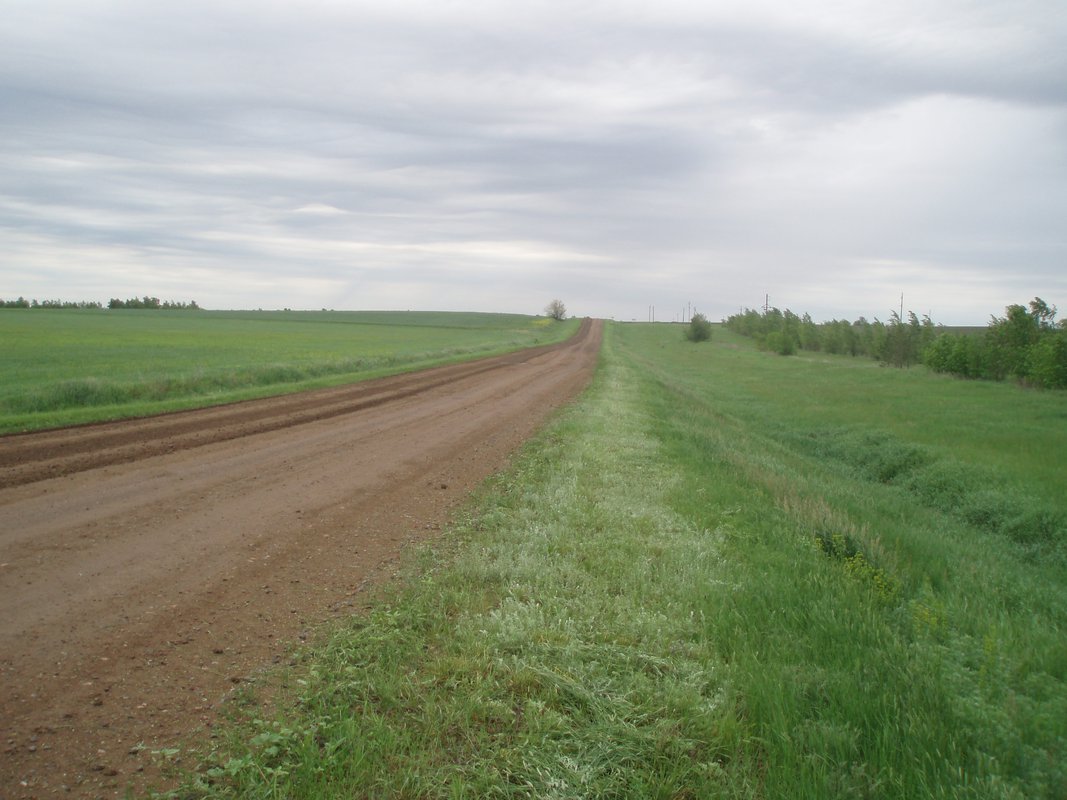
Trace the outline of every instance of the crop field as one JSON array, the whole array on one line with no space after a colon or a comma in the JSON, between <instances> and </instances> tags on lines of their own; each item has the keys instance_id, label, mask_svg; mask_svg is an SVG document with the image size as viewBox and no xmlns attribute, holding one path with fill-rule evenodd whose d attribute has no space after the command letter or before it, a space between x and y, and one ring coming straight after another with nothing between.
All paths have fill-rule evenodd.
<instances>
[{"instance_id":1,"label":"crop field","mask_svg":"<svg viewBox=\"0 0 1067 800\"><path fill-rule=\"evenodd\" d=\"M232 704L233 720L211 749L183 752L186 796L321 797L1063 798L1067 791L1067 397L1008 385L965 382L846 357L770 355L717 328L711 343L686 343L679 325L611 325L607 329L599 372L591 388L487 485L441 539L410 550L402 570L369 611L325 632L294 656L291 668L246 687Z\"/></svg>"},{"instance_id":2,"label":"crop field","mask_svg":"<svg viewBox=\"0 0 1067 800\"><path fill-rule=\"evenodd\" d=\"M543 318L502 314L407 312L299 312L5 309L0 310L0 340L4 346L0 365L0 433L154 413L331 385L561 340L576 330L577 320L555 325Z\"/></svg>"}]
</instances>

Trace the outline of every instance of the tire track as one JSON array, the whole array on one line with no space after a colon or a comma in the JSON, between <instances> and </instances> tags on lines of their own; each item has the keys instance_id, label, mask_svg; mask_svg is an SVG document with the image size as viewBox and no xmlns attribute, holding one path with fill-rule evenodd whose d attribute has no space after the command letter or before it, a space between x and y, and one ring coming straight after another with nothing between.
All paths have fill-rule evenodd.
<instances>
[{"instance_id":1,"label":"tire track","mask_svg":"<svg viewBox=\"0 0 1067 800\"><path fill-rule=\"evenodd\" d=\"M120 463L337 417L416 395L562 349L577 347L590 336L592 320L584 320L577 334L566 342L345 386L116 422L91 424L41 432L0 436L0 489Z\"/></svg>"}]
</instances>

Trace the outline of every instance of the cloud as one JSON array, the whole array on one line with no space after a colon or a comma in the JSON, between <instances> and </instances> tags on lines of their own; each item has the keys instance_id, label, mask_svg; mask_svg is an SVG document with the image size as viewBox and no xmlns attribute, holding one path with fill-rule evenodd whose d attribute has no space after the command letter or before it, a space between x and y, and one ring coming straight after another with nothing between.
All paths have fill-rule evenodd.
<instances>
[{"instance_id":1,"label":"cloud","mask_svg":"<svg viewBox=\"0 0 1067 800\"><path fill-rule=\"evenodd\" d=\"M643 318L648 305L696 302L714 317L774 295L780 305L830 316L882 315L902 290L919 308L946 308L946 322L982 322L1003 305L1039 294L1065 307L1063 211L1067 204L1067 36L1067 14L1058 0L821 3L668 1L648 3L334 2L292 4L225 2L89 4L43 0L8 11L0 51L0 295L55 296L76 288L88 297L176 293L209 306L388 307L466 308L536 312L557 295L576 313Z\"/></svg>"}]
</instances>

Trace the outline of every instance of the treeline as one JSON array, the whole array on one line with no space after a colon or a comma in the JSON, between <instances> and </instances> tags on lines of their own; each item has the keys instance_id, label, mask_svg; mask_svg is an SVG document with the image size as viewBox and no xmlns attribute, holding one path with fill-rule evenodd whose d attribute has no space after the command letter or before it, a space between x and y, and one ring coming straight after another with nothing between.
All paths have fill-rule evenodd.
<instances>
[{"instance_id":1,"label":"treeline","mask_svg":"<svg viewBox=\"0 0 1067 800\"><path fill-rule=\"evenodd\" d=\"M74 309L93 308L98 309L102 307L100 302L92 301L78 301L78 302L55 300L47 300L39 301L36 299L28 300L21 296L15 300L6 300L0 299L0 308L33 308Z\"/></svg>"},{"instance_id":2,"label":"treeline","mask_svg":"<svg viewBox=\"0 0 1067 800\"><path fill-rule=\"evenodd\" d=\"M115 298L109 299L108 309L150 309L173 310L199 310L200 308L194 299L188 303L181 302L161 301L156 297L146 296L140 299L136 298L125 300Z\"/></svg>"},{"instance_id":3,"label":"treeline","mask_svg":"<svg viewBox=\"0 0 1067 800\"><path fill-rule=\"evenodd\" d=\"M905 367L920 361L923 350L936 338L937 329L927 315L920 319L910 311L905 320L893 311L888 324L876 319L872 322L862 317L853 322L843 320L815 323L807 312L800 317L788 309L770 308L761 313L750 308L725 320L727 329L755 339L761 347L783 355L791 355L801 349L856 356L867 356L889 364Z\"/></svg>"},{"instance_id":4,"label":"treeline","mask_svg":"<svg viewBox=\"0 0 1067 800\"><path fill-rule=\"evenodd\" d=\"M200 306L194 300L187 303L183 302L162 301L156 297L145 296L126 300L115 298L109 300L107 308L112 309L148 309L171 310L200 310ZM100 302L94 301L28 300L21 296L14 300L5 300L0 297L0 308L39 308L62 309L99 309L104 308Z\"/></svg>"},{"instance_id":5,"label":"treeline","mask_svg":"<svg viewBox=\"0 0 1067 800\"><path fill-rule=\"evenodd\" d=\"M883 363L901 367L922 363L935 371L967 378L995 380L1015 379L1027 384L1047 388L1067 388L1067 320L1055 321L1057 310L1037 296L1027 307L1016 304L1007 306L1004 317L993 317L985 330L974 333L950 333L924 315L921 319L913 312L908 312L905 319L893 311L887 324L875 319L872 323L862 317L853 322L843 320L815 323L807 313L801 316L774 308L760 312L749 308L726 319L726 328L755 339L761 347L785 355L792 355L800 349L873 358Z\"/></svg>"},{"instance_id":6,"label":"treeline","mask_svg":"<svg viewBox=\"0 0 1067 800\"><path fill-rule=\"evenodd\" d=\"M1007 306L1003 317L993 317L987 328L978 335L943 334L924 351L923 362L936 372L953 374L967 378L994 380L1014 379L1027 384L1048 388L1067 388L1067 319L1055 321L1057 309L1036 296L1026 307L1016 304Z\"/></svg>"}]
</instances>

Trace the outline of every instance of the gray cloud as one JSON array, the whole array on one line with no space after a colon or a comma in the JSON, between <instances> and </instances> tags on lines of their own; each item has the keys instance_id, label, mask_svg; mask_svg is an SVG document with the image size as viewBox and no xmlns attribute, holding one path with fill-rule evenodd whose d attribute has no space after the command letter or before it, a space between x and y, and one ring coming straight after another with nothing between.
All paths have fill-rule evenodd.
<instances>
[{"instance_id":1,"label":"gray cloud","mask_svg":"<svg viewBox=\"0 0 1067 800\"><path fill-rule=\"evenodd\" d=\"M239 2L86 4L43 1L8 11L0 53L0 295L105 297L133 292L195 298L208 307L411 307L535 311L557 294L577 313L642 319L649 303L680 307L691 300L716 317L764 298L818 316L884 316L902 291L941 322L981 322L1005 304L1039 295L1067 307L1066 243L1061 221L1067 202L1067 15L1058 1L796 4L766 0L739 9L707 2L565 4L548 1L512 8L488 2L320 2L298 6Z\"/></svg>"}]
</instances>

